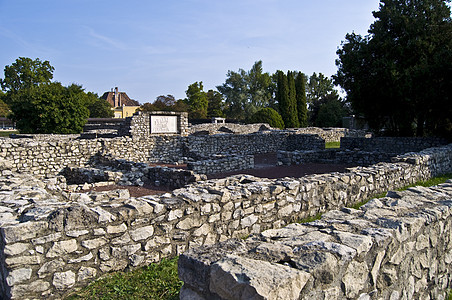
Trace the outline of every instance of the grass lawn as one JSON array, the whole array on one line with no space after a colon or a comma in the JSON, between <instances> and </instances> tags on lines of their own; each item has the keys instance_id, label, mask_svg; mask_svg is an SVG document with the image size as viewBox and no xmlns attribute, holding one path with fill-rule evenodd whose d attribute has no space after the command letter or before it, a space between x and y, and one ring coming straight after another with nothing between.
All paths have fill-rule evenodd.
<instances>
[{"instance_id":1,"label":"grass lawn","mask_svg":"<svg viewBox=\"0 0 452 300\"><path fill-rule=\"evenodd\" d=\"M0 137L9 137L9 135L14 133L17 134L19 133L19 131L15 131L15 130L12 131L0 130Z\"/></svg>"},{"instance_id":2,"label":"grass lawn","mask_svg":"<svg viewBox=\"0 0 452 300\"><path fill-rule=\"evenodd\" d=\"M179 299L179 292L183 283L178 279L177 265L178 257L171 259L164 259L160 262L128 272L119 272L110 274L92 283L88 286L65 298L66 300L85 299L101 299L105 300L110 299L157 299L174 300Z\"/></svg>"},{"instance_id":3,"label":"grass lawn","mask_svg":"<svg viewBox=\"0 0 452 300\"><path fill-rule=\"evenodd\" d=\"M325 142L325 149L340 148L340 142Z\"/></svg>"}]
</instances>

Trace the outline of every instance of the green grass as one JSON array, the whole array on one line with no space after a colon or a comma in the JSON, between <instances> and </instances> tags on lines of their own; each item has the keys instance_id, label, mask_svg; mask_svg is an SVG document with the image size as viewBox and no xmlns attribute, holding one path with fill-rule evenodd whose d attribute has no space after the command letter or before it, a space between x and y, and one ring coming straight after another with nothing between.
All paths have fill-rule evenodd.
<instances>
[{"instance_id":1,"label":"green grass","mask_svg":"<svg viewBox=\"0 0 452 300\"><path fill-rule=\"evenodd\" d=\"M325 142L325 149L340 148L340 142Z\"/></svg>"},{"instance_id":2,"label":"green grass","mask_svg":"<svg viewBox=\"0 0 452 300\"><path fill-rule=\"evenodd\" d=\"M302 219L297 222L298 223L302 224L303 223L307 223L315 221L321 219L322 214L320 213L319 213L314 216L307 217Z\"/></svg>"},{"instance_id":3,"label":"green grass","mask_svg":"<svg viewBox=\"0 0 452 300\"><path fill-rule=\"evenodd\" d=\"M66 300L85 299L100 299L104 300L111 299L164 299L168 300L179 299L179 292L183 283L178 279L177 266L178 257L171 259L164 259L160 262L128 272L117 272L106 276L92 283L83 289L72 294L65 298Z\"/></svg>"},{"instance_id":4,"label":"green grass","mask_svg":"<svg viewBox=\"0 0 452 300\"><path fill-rule=\"evenodd\" d=\"M10 134L16 133L16 134L20 132L18 131L5 131L1 130L0 133L0 137L9 137Z\"/></svg>"},{"instance_id":5,"label":"green grass","mask_svg":"<svg viewBox=\"0 0 452 300\"><path fill-rule=\"evenodd\" d=\"M447 173L449 174L446 174L431 178L431 179L424 181L419 181L415 183L402 188L398 189L398 191L402 191L407 190L407 189L412 187L419 186L428 187L433 186L444 183L445 182L450 179L452 179L452 173Z\"/></svg>"}]
</instances>

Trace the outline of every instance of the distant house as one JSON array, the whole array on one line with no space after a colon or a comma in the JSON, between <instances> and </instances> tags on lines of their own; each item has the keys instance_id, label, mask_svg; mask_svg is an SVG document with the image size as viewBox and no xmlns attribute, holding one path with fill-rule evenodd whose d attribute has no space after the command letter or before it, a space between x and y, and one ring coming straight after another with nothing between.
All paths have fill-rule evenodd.
<instances>
[{"instance_id":1,"label":"distant house","mask_svg":"<svg viewBox=\"0 0 452 300\"><path fill-rule=\"evenodd\" d=\"M103 99L110 103L114 112L114 118L124 118L132 116L135 112L140 106L137 100L130 99L128 95L124 92L119 92L117 87L109 92L105 92L100 99Z\"/></svg>"}]
</instances>

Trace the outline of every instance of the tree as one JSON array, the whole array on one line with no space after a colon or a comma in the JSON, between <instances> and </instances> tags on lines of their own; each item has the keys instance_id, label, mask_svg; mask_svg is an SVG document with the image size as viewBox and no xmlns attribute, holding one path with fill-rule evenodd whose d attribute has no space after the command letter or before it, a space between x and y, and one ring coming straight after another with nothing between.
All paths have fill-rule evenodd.
<instances>
[{"instance_id":1,"label":"tree","mask_svg":"<svg viewBox=\"0 0 452 300\"><path fill-rule=\"evenodd\" d=\"M301 72L298 72L295 79L296 98L297 110L298 118L300 127L307 127L308 125L308 115L306 91L306 75Z\"/></svg>"},{"instance_id":2,"label":"tree","mask_svg":"<svg viewBox=\"0 0 452 300\"><path fill-rule=\"evenodd\" d=\"M266 123L270 125L271 127L276 128L283 129L284 127L284 122L281 116L277 111L272 108L268 107L264 108L262 108L249 118L249 123Z\"/></svg>"},{"instance_id":3,"label":"tree","mask_svg":"<svg viewBox=\"0 0 452 300\"><path fill-rule=\"evenodd\" d=\"M363 115L374 130L379 131L384 129L386 133L396 135L414 135L421 136L427 133L451 136L451 120L452 108L450 100L452 81L452 29L451 12L447 0L382 0L378 11L373 13L376 20L369 29L369 35L363 37L354 33L346 35L346 40L337 52L339 57L337 61L338 71L334 79L347 93L347 97L355 111Z\"/></svg>"},{"instance_id":4,"label":"tree","mask_svg":"<svg viewBox=\"0 0 452 300\"><path fill-rule=\"evenodd\" d=\"M203 86L202 82L196 82L188 86L186 93L187 97L185 101L190 107L189 116L191 118L199 119L203 119L207 117L208 102L206 93L203 90Z\"/></svg>"},{"instance_id":5,"label":"tree","mask_svg":"<svg viewBox=\"0 0 452 300\"><path fill-rule=\"evenodd\" d=\"M32 86L28 88L21 89L11 95L11 102L12 118L16 123L17 128L24 133L60 133L64 134L71 133L80 133L89 115L89 111L85 104L85 94L82 87L74 84L68 87L61 86L61 83L55 82L46 84Z\"/></svg>"},{"instance_id":6,"label":"tree","mask_svg":"<svg viewBox=\"0 0 452 300\"><path fill-rule=\"evenodd\" d=\"M322 98L330 94L337 95L337 91L334 89L334 85L333 80L325 76L324 74L320 73L318 75L314 72L309 78L309 82L307 88L307 102L311 105Z\"/></svg>"},{"instance_id":7,"label":"tree","mask_svg":"<svg viewBox=\"0 0 452 300\"><path fill-rule=\"evenodd\" d=\"M250 123L268 123L271 127L283 129L285 127L284 124L283 120L280 114L275 110L269 107L261 109L253 115L250 119Z\"/></svg>"},{"instance_id":8,"label":"tree","mask_svg":"<svg viewBox=\"0 0 452 300\"><path fill-rule=\"evenodd\" d=\"M286 76L283 71L277 71L277 80L276 99L278 103L279 107L279 111L286 127L291 128L299 127L297 112L296 101L296 94L295 83L292 72L288 71Z\"/></svg>"},{"instance_id":9,"label":"tree","mask_svg":"<svg viewBox=\"0 0 452 300\"><path fill-rule=\"evenodd\" d=\"M290 71L287 72L288 91L288 95L289 109L290 113L288 117L289 117L289 122L285 123L287 127L296 128L300 127L298 116L297 100L296 93L295 81L294 77L294 73Z\"/></svg>"},{"instance_id":10,"label":"tree","mask_svg":"<svg viewBox=\"0 0 452 300\"><path fill-rule=\"evenodd\" d=\"M6 117L8 116L10 112L10 108L9 107L4 101L6 94L4 93L0 90L0 117Z\"/></svg>"},{"instance_id":11,"label":"tree","mask_svg":"<svg viewBox=\"0 0 452 300\"><path fill-rule=\"evenodd\" d=\"M207 117L211 118L214 117L224 117L223 106L224 106L223 97L219 92L211 90L209 90L206 95L207 97L208 102L208 106Z\"/></svg>"},{"instance_id":12,"label":"tree","mask_svg":"<svg viewBox=\"0 0 452 300\"><path fill-rule=\"evenodd\" d=\"M333 94L329 94L317 102L319 104L315 120L314 121L314 125L318 127L342 127L342 121L343 117L345 117L347 112L343 104L340 100L338 96Z\"/></svg>"},{"instance_id":13,"label":"tree","mask_svg":"<svg viewBox=\"0 0 452 300\"><path fill-rule=\"evenodd\" d=\"M261 108L268 106L271 100L273 88L270 74L266 73L263 73L262 61L257 61L248 72L240 68L238 72L228 71L226 80L224 84L220 86L217 86L218 91L224 96L226 105L226 115L231 118L243 121L256 112Z\"/></svg>"},{"instance_id":14,"label":"tree","mask_svg":"<svg viewBox=\"0 0 452 300\"><path fill-rule=\"evenodd\" d=\"M98 97L98 95L90 92L89 92L84 95L84 100L85 104L89 111L89 117L92 118L110 118L114 117L114 112L113 112L111 104L105 100Z\"/></svg>"},{"instance_id":15,"label":"tree","mask_svg":"<svg viewBox=\"0 0 452 300\"><path fill-rule=\"evenodd\" d=\"M144 104L140 106L139 110L142 111L167 111L188 112L189 110L189 106L182 100L178 100L176 101L175 97L172 95L159 95L153 103L144 103Z\"/></svg>"},{"instance_id":16,"label":"tree","mask_svg":"<svg viewBox=\"0 0 452 300\"><path fill-rule=\"evenodd\" d=\"M11 66L5 66L4 71L5 78L0 80L1 86L3 90L9 93L15 93L21 90L37 86L41 84L50 83L53 76L54 67L50 65L49 61L40 61L39 57L34 60L20 56Z\"/></svg>"}]
</instances>

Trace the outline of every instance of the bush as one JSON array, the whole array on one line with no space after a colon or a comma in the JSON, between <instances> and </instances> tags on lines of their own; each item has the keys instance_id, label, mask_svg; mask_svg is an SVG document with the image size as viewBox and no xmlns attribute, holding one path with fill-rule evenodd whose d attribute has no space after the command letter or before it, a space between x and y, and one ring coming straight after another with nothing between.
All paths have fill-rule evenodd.
<instances>
[{"instance_id":1,"label":"bush","mask_svg":"<svg viewBox=\"0 0 452 300\"><path fill-rule=\"evenodd\" d=\"M251 117L249 121L249 123L268 123L271 127L283 129L284 128L284 124L283 120L281 116L278 112L271 108L263 108L258 111L253 115Z\"/></svg>"}]
</instances>

